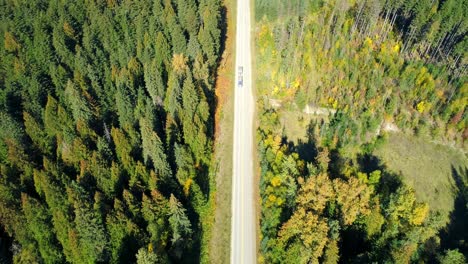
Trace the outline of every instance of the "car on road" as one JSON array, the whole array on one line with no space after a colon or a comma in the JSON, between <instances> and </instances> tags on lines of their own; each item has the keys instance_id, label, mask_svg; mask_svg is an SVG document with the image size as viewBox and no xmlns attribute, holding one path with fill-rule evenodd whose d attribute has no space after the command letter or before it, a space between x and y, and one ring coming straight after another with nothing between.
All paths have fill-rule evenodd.
<instances>
[{"instance_id":1,"label":"car on road","mask_svg":"<svg viewBox=\"0 0 468 264\"><path fill-rule=\"evenodd\" d=\"M238 80L237 85L239 88L243 86L243 68L244 67L240 66L238 68Z\"/></svg>"}]
</instances>

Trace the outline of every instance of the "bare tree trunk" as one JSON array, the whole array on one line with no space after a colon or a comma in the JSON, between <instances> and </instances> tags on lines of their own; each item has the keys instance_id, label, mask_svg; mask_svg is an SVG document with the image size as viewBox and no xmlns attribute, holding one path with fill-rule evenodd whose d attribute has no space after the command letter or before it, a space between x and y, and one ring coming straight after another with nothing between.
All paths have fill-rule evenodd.
<instances>
[{"instance_id":1,"label":"bare tree trunk","mask_svg":"<svg viewBox=\"0 0 468 264\"><path fill-rule=\"evenodd\" d=\"M411 44L414 37L415 31L416 31L414 27L412 27L410 33L409 38L405 44L404 43L404 47L403 51L405 52L407 49Z\"/></svg>"},{"instance_id":2,"label":"bare tree trunk","mask_svg":"<svg viewBox=\"0 0 468 264\"><path fill-rule=\"evenodd\" d=\"M324 35L323 49L328 50L330 45L330 32L332 27L332 23L335 15L335 7L334 7L329 19L328 23L327 24L327 30Z\"/></svg>"},{"instance_id":3,"label":"bare tree trunk","mask_svg":"<svg viewBox=\"0 0 468 264\"><path fill-rule=\"evenodd\" d=\"M380 31L379 35L382 37L382 42L383 40L383 34L385 34L387 24L389 16L389 10L387 10L386 13L385 17L384 22L380 30Z\"/></svg>"},{"instance_id":4,"label":"bare tree trunk","mask_svg":"<svg viewBox=\"0 0 468 264\"><path fill-rule=\"evenodd\" d=\"M457 32L460 25L460 23L455 27L454 28L451 33L444 46L443 47L445 50L447 46L452 46L452 44L455 38ZM448 51L447 54L449 53Z\"/></svg>"},{"instance_id":5,"label":"bare tree trunk","mask_svg":"<svg viewBox=\"0 0 468 264\"><path fill-rule=\"evenodd\" d=\"M430 42L428 41L426 41L426 46L425 50L423 54L423 57L425 57L429 51L432 46Z\"/></svg>"},{"instance_id":6,"label":"bare tree trunk","mask_svg":"<svg viewBox=\"0 0 468 264\"><path fill-rule=\"evenodd\" d=\"M358 26L358 25L360 22L360 18L363 8L365 4L366 0L364 0L361 5L359 9L358 15L353 25L352 29L352 33L354 33L354 32Z\"/></svg>"},{"instance_id":7,"label":"bare tree trunk","mask_svg":"<svg viewBox=\"0 0 468 264\"><path fill-rule=\"evenodd\" d=\"M451 93L447 101L447 105L448 104L450 103L452 99L456 89L452 89ZM457 77L457 78L462 75L465 75L466 71L466 66L465 68L464 66L463 71L460 71Z\"/></svg>"},{"instance_id":8,"label":"bare tree trunk","mask_svg":"<svg viewBox=\"0 0 468 264\"><path fill-rule=\"evenodd\" d=\"M454 70L456 66L456 65L461 57L461 55L458 55L454 61L455 62L451 65L451 69Z\"/></svg>"},{"instance_id":9,"label":"bare tree trunk","mask_svg":"<svg viewBox=\"0 0 468 264\"><path fill-rule=\"evenodd\" d=\"M443 42L443 38L444 39L446 35L443 35L445 36L439 38L439 39L436 43L435 48L436 46L435 50L432 51L430 55L430 60L432 61L435 54L436 54L437 50L440 46L441 42Z\"/></svg>"},{"instance_id":10,"label":"bare tree trunk","mask_svg":"<svg viewBox=\"0 0 468 264\"><path fill-rule=\"evenodd\" d=\"M389 28L386 31L384 37L384 39L387 39L388 34L392 29L393 31L394 24L397 17L397 12L395 9L395 13L394 13L392 18L391 21Z\"/></svg>"},{"instance_id":11,"label":"bare tree trunk","mask_svg":"<svg viewBox=\"0 0 468 264\"><path fill-rule=\"evenodd\" d=\"M298 48L303 46L303 36L305 24L305 19L302 19L302 23L300 33L295 46L293 58L292 66L291 68L294 73L297 66L296 67L297 54Z\"/></svg>"}]
</instances>

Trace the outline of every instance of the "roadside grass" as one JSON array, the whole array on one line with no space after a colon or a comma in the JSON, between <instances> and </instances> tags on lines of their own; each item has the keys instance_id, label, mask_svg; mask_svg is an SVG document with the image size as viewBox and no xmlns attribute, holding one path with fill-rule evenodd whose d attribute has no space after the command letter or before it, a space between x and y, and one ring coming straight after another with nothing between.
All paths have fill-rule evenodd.
<instances>
[{"instance_id":1,"label":"roadside grass","mask_svg":"<svg viewBox=\"0 0 468 264\"><path fill-rule=\"evenodd\" d=\"M448 221L449 214L454 208L455 199L458 188L455 183L453 174L461 171L461 176L468 167L468 161L464 153L451 147L430 142L420 138L399 133L390 133L387 141L379 148L374 153L390 171L397 173L401 173L403 181L413 187L416 192L416 196L419 201L427 202L432 210L441 212L444 217L444 220ZM465 186L467 178L463 179Z\"/></svg>"},{"instance_id":2,"label":"roadside grass","mask_svg":"<svg viewBox=\"0 0 468 264\"><path fill-rule=\"evenodd\" d=\"M252 93L254 105L253 122L253 128L252 134L253 142L252 147L254 187L253 186L254 194L254 206L256 214L255 216L256 234L256 255L257 263L262 263L261 258L261 238L262 238L260 222L261 218L261 208L260 183L261 172L260 163L260 158L258 150L258 146L257 129L260 125L259 119L258 102L259 94L258 87L260 87L258 81L258 74L259 70L257 67L257 47L256 43L257 31L257 22L255 18L256 10L256 0L250 1L250 6L251 14L250 12L251 29L250 33L251 39L251 55Z\"/></svg>"},{"instance_id":3,"label":"roadside grass","mask_svg":"<svg viewBox=\"0 0 468 264\"><path fill-rule=\"evenodd\" d=\"M210 229L206 241L208 245L203 248L208 249L208 259L202 259L202 263L229 263L230 258L231 207L232 185L232 166L234 107L233 85L234 81L235 45L236 5L236 1L232 0L224 0L223 4L226 9L226 13L227 25L225 49L218 70L218 74L216 84L217 107L215 117L215 152L212 166L214 173L212 187L214 190L210 199L212 203L211 220L211 224L206 226Z\"/></svg>"}]
</instances>

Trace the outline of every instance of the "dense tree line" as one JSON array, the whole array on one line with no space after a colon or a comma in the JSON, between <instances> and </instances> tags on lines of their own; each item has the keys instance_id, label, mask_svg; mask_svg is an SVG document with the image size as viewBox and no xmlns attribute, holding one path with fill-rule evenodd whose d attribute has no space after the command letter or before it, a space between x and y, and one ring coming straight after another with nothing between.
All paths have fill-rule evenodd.
<instances>
[{"instance_id":1,"label":"dense tree line","mask_svg":"<svg viewBox=\"0 0 468 264\"><path fill-rule=\"evenodd\" d=\"M209 199L210 167L212 150L215 72L221 50L221 4L219 0L59 1L28 0L12 1L0 1L0 194L0 226L12 239L12 256L15 263L165 263L173 261L198 261L203 230L200 216Z\"/></svg>"},{"instance_id":2,"label":"dense tree line","mask_svg":"<svg viewBox=\"0 0 468 264\"><path fill-rule=\"evenodd\" d=\"M260 95L281 99L284 105L292 104L302 110L306 104L332 108L338 111L329 124L319 124L330 127L327 131L330 144L337 144L357 146L374 138L383 123L392 124L399 129L445 141L456 142L461 146L468 135L467 127L468 115L466 111L468 92L466 82L466 43L463 39L467 32L465 17L468 11L466 1L387 1L297 1L276 1L285 8L277 9L263 1L258 1L259 9L265 9L264 14L258 14L257 46L259 53L259 80L266 89L260 89ZM426 30L439 20L451 22L434 30L431 41ZM417 17L432 17L424 23L418 21ZM423 2L431 7L430 12L421 7Z\"/></svg>"},{"instance_id":3,"label":"dense tree line","mask_svg":"<svg viewBox=\"0 0 468 264\"><path fill-rule=\"evenodd\" d=\"M256 0L256 32L258 105L260 126L257 133L261 171L260 185L261 207L260 260L265 263L420 263L428 262L465 263L465 248L445 247L441 244L442 230L446 225L442 215L417 200L413 189L375 160L371 151L385 140L386 130L395 130L452 144L464 148L467 132L468 113L466 109L468 95L466 68L466 17L468 10L466 1L394 1L390 0L274 1ZM289 142L280 123L282 112L300 113L307 107L319 109L323 113L314 116L307 130L307 142ZM464 183L460 183L459 190L465 190Z\"/></svg>"},{"instance_id":4,"label":"dense tree line","mask_svg":"<svg viewBox=\"0 0 468 264\"><path fill-rule=\"evenodd\" d=\"M432 60L445 58L451 54L457 64L463 58L466 52L467 39L466 34L468 29L465 17L467 1L445 0L434 1L430 0L417 1L413 0L408 1L396 0L361 0L355 1L343 0L323 1L319 0L307 1L294 0L290 1L276 0L256 0L256 18L260 20L265 18L271 21L284 19L293 16L304 16L311 12L323 11L323 21L327 29L332 29L329 33L338 35L347 19L352 19L352 30L365 35L377 33L385 39L393 30L404 39L405 48L412 49L421 55Z\"/></svg>"}]
</instances>

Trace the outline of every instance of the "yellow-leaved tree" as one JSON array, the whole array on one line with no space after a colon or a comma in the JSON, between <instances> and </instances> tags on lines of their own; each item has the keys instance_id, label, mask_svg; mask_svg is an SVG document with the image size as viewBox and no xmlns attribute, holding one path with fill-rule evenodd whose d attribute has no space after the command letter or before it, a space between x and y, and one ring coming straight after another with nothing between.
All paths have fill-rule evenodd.
<instances>
[{"instance_id":1,"label":"yellow-leaved tree","mask_svg":"<svg viewBox=\"0 0 468 264\"><path fill-rule=\"evenodd\" d=\"M327 219L313 213L304 209L306 208L298 208L289 220L284 224L279 232L279 242L285 250L286 254L284 258L286 264L289 260L293 263L314 263L319 263L318 259L322 256L324 248L327 243L328 239L327 235L328 231Z\"/></svg>"},{"instance_id":2,"label":"yellow-leaved tree","mask_svg":"<svg viewBox=\"0 0 468 264\"><path fill-rule=\"evenodd\" d=\"M336 200L341 210L341 218L342 222L346 225L351 225L356 219L360 214L367 215L370 213L369 206L370 194L371 194L370 190L366 184L362 183L356 177L351 177L346 181L339 179L335 179L333 182L334 189L336 193Z\"/></svg>"}]
</instances>

